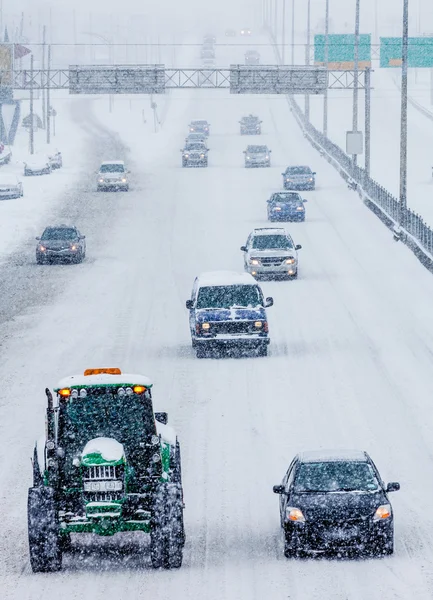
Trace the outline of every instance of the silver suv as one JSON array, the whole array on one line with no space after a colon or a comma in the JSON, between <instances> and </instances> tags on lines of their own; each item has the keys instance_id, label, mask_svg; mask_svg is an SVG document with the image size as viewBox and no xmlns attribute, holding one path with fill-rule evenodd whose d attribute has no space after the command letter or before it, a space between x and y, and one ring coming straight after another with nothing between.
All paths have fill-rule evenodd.
<instances>
[{"instance_id":1,"label":"silver suv","mask_svg":"<svg viewBox=\"0 0 433 600\"><path fill-rule=\"evenodd\" d=\"M97 191L107 190L118 191L129 191L129 182L128 177L129 171L126 170L124 161L106 161L102 163L97 174Z\"/></svg>"},{"instance_id":2,"label":"silver suv","mask_svg":"<svg viewBox=\"0 0 433 600\"><path fill-rule=\"evenodd\" d=\"M298 275L298 255L297 251L301 249L301 245L295 245L290 235L282 228L259 228L253 230L247 240L246 245L241 247L244 254L244 266L245 270L256 278L263 277L295 279Z\"/></svg>"}]
</instances>

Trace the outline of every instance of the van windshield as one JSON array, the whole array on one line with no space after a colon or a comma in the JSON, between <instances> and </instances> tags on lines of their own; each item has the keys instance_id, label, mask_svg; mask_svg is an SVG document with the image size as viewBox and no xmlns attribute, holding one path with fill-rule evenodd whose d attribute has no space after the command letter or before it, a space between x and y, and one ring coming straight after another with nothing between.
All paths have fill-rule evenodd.
<instances>
[{"instance_id":1,"label":"van windshield","mask_svg":"<svg viewBox=\"0 0 433 600\"><path fill-rule=\"evenodd\" d=\"M248 307L263 306L263 298L259 287L254 285L231 285L227 286L212 286L200 288L197 300L197 309L212 308L219 308Z\"/></svg>"}]
</instances>

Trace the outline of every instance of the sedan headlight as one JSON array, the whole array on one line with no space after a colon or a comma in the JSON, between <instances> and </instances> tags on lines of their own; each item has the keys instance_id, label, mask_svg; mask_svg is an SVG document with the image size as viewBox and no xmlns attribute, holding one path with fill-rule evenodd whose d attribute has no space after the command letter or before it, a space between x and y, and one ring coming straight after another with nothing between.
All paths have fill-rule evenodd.
<instances>
[{"instance_id":1,"label":"sedan headlight","mask_svg":"<svg viewBox=\"0 0 433 600\"><path fill-rule=\"evenodd\" d=\"M253 265L259 265L260 263L260 261L259 260L255 258L251 258L250 260L250 264Z\"/></svg>"},{"instance_id":2,"label":"sedan headlight","mask_svg":"<svg viewBox=\"0 0 433 600\"><path fill-rule=\"evenodd\" d=\"M124 184L125 182L126 184L127 180L126 178L122 178L121 180Z\"/></svg>"},{"instance_id":3,"label":"sedan headlight","mask_svg":"<svg viewBox=\"0 0 433 600\"><path fill-rule=\"evenodd\" d=\"M311 183L313 180L312 176L309 180Z\"/></svg>"},{"instance_id":4,"label":"sedan headlight","mask_svg":"<svg viewBox=\"0 0 433 600\"><path fill-rule=\"evenodd\" d=\"M184 154L184 157L187 158L189 157L189 154Z\"/></svg>"},{"instance_id":5,"label":"sedan headlight","mask_svg":"<svg viewBox=\"0 0 433 600\"><path fill-rule=\"evenodd\" d=\"M46 249L43 245L39 245L39 251L44 252Z\"/></svg>"},{"instance_id":6,"label":"sedan headlight","mask_svg":"<svg viewBox=\"0 0 433 600\"><path fill-rule=\"evenodd\" d=\"M287 259L286 260L286 264L295 264L295 258L291 257Z\"/></svg>"},{"instance_id":7,"label":"sedan headlight","mask_svg":"<svg viewBox=\"0 0 433 600\"><path fill-rule=\"evenodd\" d=\"M286 516L287 520L295 522L305 522L305 518L301 510L297 508L293 507L287 507L286 510Z\"/></svg>"},{"instance_id":8,"label":"sedan headlight","mask_svg":"<svg viewBox=\"0 0 433 600\"><path fill-rule=\"evenodd\" d=\"M248 159L246 160L250 160L250 156L245 157Z\"/></svg>"},{"instance_id":9,"label":"sedan headlight","mask_svg":"<svg viewBox=\"0 0 433 600\"><path fill-rule=\"evenodd\" d=\"M266 154L265 159L269 159L269 156L267 155Z\"/></svg>"},{"instance_id":10,"label":"sedan headlight","mask_svg":"<svg viewBox=\"0 0 433 600\"><path fill-rule=\"evenodd\" d=\"M73 251L76 251L77 250L77 246L75 245L71 245L70 249Z\"/></svg>"},{"instance_id":11,"label":"sedan headlight","mask_svg":"<svg viewBox=\"0 0 433 600\"><path fill-rule=\"evenodd\" d=\"M282 210L281 207L274 207L273 210L276 211L281 211Z\"/></svg>"},{"instance_id":12,"label":"sedan headlight","mask_svg":"<svg viewBox=\"0 0 433 600\"><path fill-rule=\"evenodd\" d=\"M206 331L210 329L210 323L204 322L201 326L202 330L205 330Z\"/></svg>"},{"instance_id":13,"label":"sedan headlight","mask_svg":"<svg viewBox=\"0 0 433 600\"><path fill-rule=\"evenodd\" d=\"M286 177L286 182L291 182L291 179L287 178Z\"/></svg>"},{"instance_id":14,"label":"sedan headlight","mask_svg":"<svg viewBox=\"0 0 433 600\"><path fill-rule=\"evenodd\" d=\"M255 324L255 328L260 329L263 327L263 322L261 321L256 321Z\"/></svg>"},{"instance_id":15,"label":"sedan headlight","mask_svg":"<svg viewBox=\"0 0 433 600\"><path fill-rule=\"evenodd\" d=\"M206 155L202 154L201 153L200 158L204 158L205 156Z\"/></svg>"},{"instance_id":16,"label":"sedan headlight","mask_svg":"<svg viewBox=\"0 0 433 600\"><path fill-rule=\"evenodd\" d=\"M103 183L104 181L101 177L99 180L99 183Z\"/></svg>"},{"instance_id":17,"label":"sedan headlight","mask_svg":"<svg viewBox=\"0 0 433 600\"><path fill-rule=\"evenodd\" d=\"M304 211L304 207L300 206L299 205L296 209L297 211L302 212Z\"/></svg>"},{"instance_id":18,"label":"sedan headlight","mask_svg":"<svg viewBox=\"0 0 433 600\"><path fill-rule=\"evenodd\" d=\"M375 521L375 522L387 519L390 517L392 513L390 504L386 504L378 507L373 517L373 521Z\"/></svg>"}]
</instances>

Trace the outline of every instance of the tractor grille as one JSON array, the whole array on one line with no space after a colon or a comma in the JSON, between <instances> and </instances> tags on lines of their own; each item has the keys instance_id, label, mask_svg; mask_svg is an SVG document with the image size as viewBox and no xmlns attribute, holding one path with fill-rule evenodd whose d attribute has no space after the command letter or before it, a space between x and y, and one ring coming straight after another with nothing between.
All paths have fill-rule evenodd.
<instances>
[{"instance_id":1,"label":"tractor grille","mask_svg":"<svg viewBox=\"0 0 433 600\"><path fill-rule=\"evenodd\" d=\"M124 477L123 466L114 466L102 465L85 468L83 472L83 484L86 501L91 502L107 502L119 500L123 497L124 485Z\"/></svg>"}]
</instances>

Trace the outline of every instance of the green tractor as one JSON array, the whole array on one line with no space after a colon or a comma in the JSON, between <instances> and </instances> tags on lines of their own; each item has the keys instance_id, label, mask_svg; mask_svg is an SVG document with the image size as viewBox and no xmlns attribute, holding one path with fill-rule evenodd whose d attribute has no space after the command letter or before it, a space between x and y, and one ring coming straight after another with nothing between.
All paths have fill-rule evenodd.
<instances>
[{"instance_id":1,"label":"green tractor","mask_svg":"<svg viewBox=\"0 0 433 600\"><path fill-rule=\"evenodd\" d=\"M167 426L167 413L154 413L151 394L152 382L142 375L122 374L119 369L88 369L83 375L67 377L54 389L55 396L46 388L47 404L46 437L36 443L33 456L33 486L28 491L28 531L31 568L35 572L53 572L62 568L62 554L71 546L71 534L92 533L107 537L119 532L142 531L150 534L150 557L153 568L178 568L182 565L183 547L185 542L180 447L174 430Z\"/></svg>"}]
</instances>

